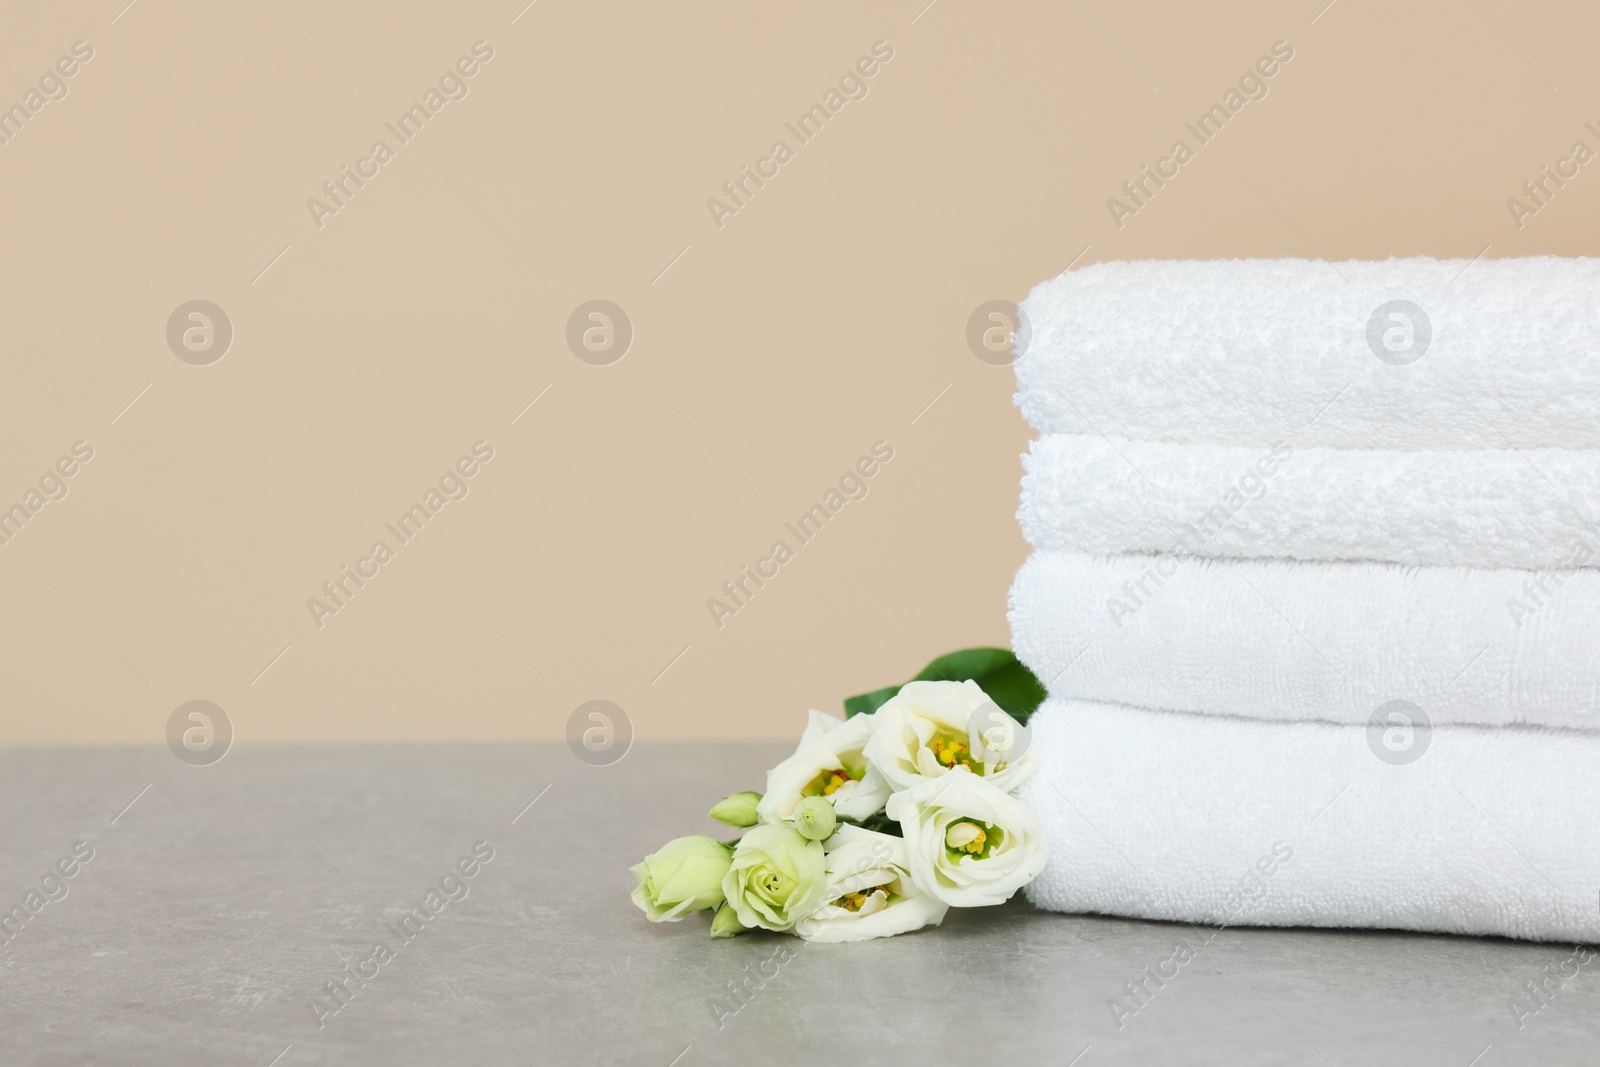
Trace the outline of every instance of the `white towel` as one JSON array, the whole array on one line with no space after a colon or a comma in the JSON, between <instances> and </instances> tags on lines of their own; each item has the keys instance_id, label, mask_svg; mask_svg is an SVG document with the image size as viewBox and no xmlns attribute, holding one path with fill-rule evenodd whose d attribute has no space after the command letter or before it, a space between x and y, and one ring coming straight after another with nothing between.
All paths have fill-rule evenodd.
<instances>
[{"instance_id":1,"label":"white towel","mask_svg":"<svg viewBox=\"0 0 1600 1067\"><path fill-rule=\"evenodd\" d=\"M1600 737L1537 729L1435 728L1420 757L1406 764L1378 758L1361 727L1198 716L1051 700L1031 720L1032 744L1040 749L1040 769L1020 793L1045 824L1050 850L1048 866L1025 892L1039 908L1229 925L1378 927L1581 942L1600 938L1600 850L1595 847L1595 818L1600 809Z\"/></svg>"},{"instance_id":2,"label":"white towel","mask_svg":"<svg viewBox=\"0 0 1600 1067\"><path fill-rule=\"evenodd\" d=\"M1023 563L1010 592L1010 618L1015 652L1054 695L1213 715L1366 723L1392 700L1409 701L1432 723L1521 724L1600 730L1600 570L1539 575L1520 571L1406 567L1373 563L1307 563L1271 560L1211 560L1170 556L1095 556L1066 552L1039 552Z\"/></svg>"},{"instance_id":3,"label":"white towel","mask_svg":"<svg viewBox=\"0 0 1600 1067\"><path fill-rule=\"evenodd\" d=\"M1146 440L1265 445L1284 439L1308 447L1409 449L1600 448L1600 259L1539 257L1480 260L1395 259L1381 262L1294 260L1108 262L1073 270L1036 287L1021 307L1029 325L1015 365L1021 410L1039 432L1101 433Z\"/></svg>"},{"instance_id":4,"label":"white towel","mask_svg":"<svg viewBox=\"0 0 1600 1067\"><path fill-rule=\"evenodd\" d=\"M1032 546L1096 552L1171 552L1218 557L1318 560L1357 559L1424 565L1566 569L1600 562L1600 451L1374 451L1295 447L1290 441L1259 447L1162 443L1053 433L1035 441L1025 461L1019 521Z\"/></svg>"}]
</instances>

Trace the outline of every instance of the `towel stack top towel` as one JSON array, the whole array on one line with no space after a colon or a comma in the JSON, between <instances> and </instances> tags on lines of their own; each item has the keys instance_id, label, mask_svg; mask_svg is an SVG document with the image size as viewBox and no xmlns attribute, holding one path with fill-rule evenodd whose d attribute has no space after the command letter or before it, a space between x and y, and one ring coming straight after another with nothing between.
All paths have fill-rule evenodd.
<instances>
[{"instance_id":1,"label":"towel stack top towel","mask_svg":"<svg viewBox=\"0 0 1600 1067\"><path fill-rule=\"evenodd\" d=\"M1600 449L1600 258L1539 257L1492 260L1393 259L1385 261L1260 260L1108 262L1070 271L1037 286L1021 306L1029 331L1015 362L1021 411L1038 432L1119 436L1151 442L1261 445L1283 440L1305 447L1405 450Z\"/></svg>"}]
</instances>

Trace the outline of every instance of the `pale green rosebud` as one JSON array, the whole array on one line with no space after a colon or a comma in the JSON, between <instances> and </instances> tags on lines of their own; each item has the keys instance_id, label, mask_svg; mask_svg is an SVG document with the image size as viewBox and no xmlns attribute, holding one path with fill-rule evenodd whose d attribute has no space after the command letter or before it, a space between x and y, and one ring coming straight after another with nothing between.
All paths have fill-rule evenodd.
<instances>
[{"instance_id":1,"label":"pale green rosebud","mask_svg":"<svg viewBox=\"0 0 1600 1067\"><path fill-rule=\"evenodd\" d=\"M710 930L710 936L714 939L729 938L744 932L748 929L740 920L735 909L725 902L717 907L713 915Z\"/></svg>"},{"instance_id":2,"label":"pale green rosebud","mask_svg":"<svg viewBox=\"0 0 1600 1067\"><path fill-rule=\"evenodd\" d=\"M822 797L809 797L800 801L794 810L793 819L795 827L803 837L815 841L824 841L833 834L837 825L837 818L833 803Z\"/></svg>"},{"instance_id":3,"label":"pale green rosebud","mask_svg":"<svg viewBox=\"0 0 1600 1067\"><path fill-rule=\"evenodd\" d=\"M731 867L732 846L704 836L687 836L673 840L630 870L638 882L631 898L653 922L678 921L691 913L723 903L722 882Z\"/></svg>"},{"instance_id":4,"label":"pale green rosebud","mask_svg":"<svg viewBox=\"0 0 1600 1067\"><path fill-rule=\"evenodd\" d=\"M733 794L725 798L712 808L709 813L710 817L731 826L742 828L754 825L758 822L757 807L762 798L762 794L750 790Z\"/></svg>"},{"instance_id":5,"label":"pale green rosebud","mask_svg":"<svg viewBox=\"0 0 1600 1067\"><path fill-rule=\"evenodd\" d=\"M750 829L737 844L732 864L723 879L723 893L743 924L785 933L819 905L826 887L825 854L822 844L804 837L789 824L766 824Z\"/></svg>"}]
</instances>

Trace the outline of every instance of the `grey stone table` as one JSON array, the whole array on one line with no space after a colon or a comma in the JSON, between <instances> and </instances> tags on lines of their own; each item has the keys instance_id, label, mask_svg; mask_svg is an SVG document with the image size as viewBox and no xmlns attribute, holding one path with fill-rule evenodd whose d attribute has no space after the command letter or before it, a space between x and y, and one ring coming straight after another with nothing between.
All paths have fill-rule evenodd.
<instances>
[{"instance_id":1,"label":"grey stone table","mask_svg":"<svg viewBox=\"0 0 1600 1067\"><path fill-rule=\"evenodd\" d=\"M1600 961L1569 977L1574 947L1375 932L1224 930L1211 935L1181 925L1036 913L1024 903L952 913L942 929L862 945L822 946L762 933L712 943L703 918L652 926L630 905L628 866L673 835L717 829L702 815L725 790L756 786L785 745L640 745L614 766L589 767L562 745L239 747L211 767L186 766L165 749L0 750L0 907L13 914L0 945L0 1064L14 1065L601 1064L1074 1064L1385 1064L1454 1067L1600 1062ZM1133 999L1126 990L1185 939L1196 953L1177 976Z\"/></svg>"}]
</instances>

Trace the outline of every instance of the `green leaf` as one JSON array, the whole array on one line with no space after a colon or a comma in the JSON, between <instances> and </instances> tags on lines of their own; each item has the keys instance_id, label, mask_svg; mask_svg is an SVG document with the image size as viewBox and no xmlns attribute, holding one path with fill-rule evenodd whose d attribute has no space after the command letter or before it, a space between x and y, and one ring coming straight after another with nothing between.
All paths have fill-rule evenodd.
<instances>
[{"instance_id":1,"label":"green leaf","mask_svg":"<svg viewBox=\"0 0 1600 1067\"><path fill-rule=\"evenodd\" d=\"M885 812L881 811L860 819L855 819L847 817L840 817L841 822L854 824L873 831L886 834L891 836L902 837L903 831L900 823L889 818Z\"/></svg>"},{"instance_id":2,"label":"green leaf","mask_svg":"<svg viewBox=\"0 0 1600 1067\"><path fill-rule=\"evenodd\" d=\"M900 686L896 685L847 698L844 703L847 718L860 714L870 714L894 696L899 690Z\"/></svg>"},{"instance_id":3,"label":"green leaf","mask_svg":"<svg viewBox=\"0 0 1600 1067\"><path fill-rule=\"evenodd\" d=\"M975 681L996 704L1023 725L1046 696L1045 689L1036 676L1007 649L993 648L973 648L953 652L936 658L910 681L934 680ZM892 686L847 698L844 702L846 717L873 712L899 692L900 686Z\"/></svg>"}]
</instances>

